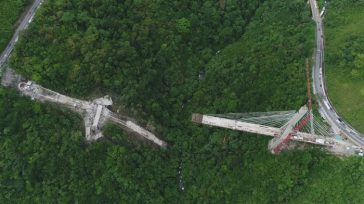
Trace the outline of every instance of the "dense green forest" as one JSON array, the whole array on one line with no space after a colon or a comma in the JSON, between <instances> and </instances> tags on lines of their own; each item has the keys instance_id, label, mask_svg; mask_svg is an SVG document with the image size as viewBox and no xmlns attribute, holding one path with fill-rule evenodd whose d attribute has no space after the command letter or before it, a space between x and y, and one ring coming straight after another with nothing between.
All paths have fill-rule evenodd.
<instances>
[{"instance_id":1,"label":"dense green forest","mask_svg":"<svg viewBox=\"0 0 364 204\"><path fill-rule=\"evenodd\" d=\"M0 203L47 203L51 202L70 203L294 203L364 203L364 160L355 157L342 160L315 148L285 152L276 157L267 151L267 137L195 125L190 122L191 112L217 113L298 109L306 101L304 64L305 58L312 55L314 35L309 9L304 0L264 1L184 1L129 1L51 0L45 2L28 30L19 41L10 65L24 75L49 88L81 98L91 98L105 94L111 94L117 104L115 108L154 126L161 137L168 142L169 147L163 150L147 143L142 143L125 134L118 127L108 126L105 131L106 138L91 144L84 143L82 121L77 115L49 104L41 104L19 96L12 90L0 89ZM181 174L184 190L181 189Z\"/></svg>"},{"instance_id":2,"label":"dense green forest","mask_svg":"<svg viewBox=\"0 0 364 204\"><path fill-rule=\"evenodd\" d=\"M25 6L29 4L30 0L0 0L0 23L1 21L0 28L0 50L3 50L9 41L12 36L15 29L15 24L18 19L20 14L24 11Z\"/></svg>"},{"instance_id":3,"label":"dense green forest","mask_svg":"<svg viewBox=\"0 0 364 204\"><path fill-rule=\"evenodd\" d=\"M364 133L364 74L364 15L364 1L360 0L354 1L345 0L341 1L334 1L330 4L325 22L327 28L326 41L327 50L326 55L326 63L328 91L330 97L335 107L342 116L346 120L354 127L361 132Z\"/></svg>"}]
</instances>

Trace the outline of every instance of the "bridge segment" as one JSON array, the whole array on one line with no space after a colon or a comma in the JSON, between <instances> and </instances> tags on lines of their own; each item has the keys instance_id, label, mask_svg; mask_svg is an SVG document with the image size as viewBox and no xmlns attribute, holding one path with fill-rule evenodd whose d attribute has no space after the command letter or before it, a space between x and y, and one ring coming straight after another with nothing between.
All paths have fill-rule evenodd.
<instances>
[{"instance_id":1,"label":"bridge segment","mask_svg":"<svg viewBox=\"0 0 364 204\"><path fill-rule=\"evenodd\" d=\"M299 130L301 126L305 125L306 124L296 126L296 125L306 114L308 110L307 107L303 106L298 112L298 113L293 116L287 123L277 136L271 140L270 141L268 145L269 148L273 154L279 153L285 144L292 138L293 134Z\"/></svg>"},{"instance_id":2,"label":"bridge segment","mask_svg":"<svg viewBox=\"0 0 364 204\"><path fill-rule=\"evenodd\" d=\"M165 147L168 145L163 140L159 139L156 135L142 127L136 123L130 118L126 117L121 117L114 113L110 111L107 107L112 105L112 101L110 97L106 96L92 101L86 101L69 97L56 92L45 88L31 81L26 82L20 82L17 88L25 95L31 97L32 100L37 100L43 102L49 102L58 104L68 108L78 113L83 116L85 127L85 136L87 141L93 141L103 137L102 129L108 121L116 124L125 130L140 136L156 144L161 147Z\"/></svg>"},{"instance_id":3,"label":"bridge segment","mask_svg":"<svg viewBox=\"0 0 364 204\"><path fill-rule=\"evenodd\" d=\"M306 132L298 131L299 128L303 130L302 126L306 125L306 124L310 118L310 113L308 113L306 108L306 113L303 118L304 122L294 126L293 131L286 131L290 133L289 140L317 145L323 147L333 154L340 155L348 156L353 155L358 155L362 156L364 149L349 142L344 140L340 140L334 137L328 133L324 134L311 134L310 129ZM205 125L218 127L251 133L273 137L277 137L278 135L282 135L283 130L288 126L287 122L282 125L280 127L276 127L260 124L256 119L252 120L251 119L245 120L238 119L226 118L222 115L216 116L199 114L195 113L196 114L192 114L192 121L196 123ZM287 114L284 112L282 112L284 117L288 117L287 121L296 115L294 114ZM315 120L315 127L320 129L319 125ZM325 131L316 131L316 133L325 133ZM281 124L279 123L271 122L268 124ZM254 117L257 118L268 118L266 117ZM254 115L249 113L245 115ZM292 125L294 123L292 119L291 121ZM280 119L279 117L275 117L276 119ZM302 113L298 114L302 116Z\"/></svg>"}]
</instances>

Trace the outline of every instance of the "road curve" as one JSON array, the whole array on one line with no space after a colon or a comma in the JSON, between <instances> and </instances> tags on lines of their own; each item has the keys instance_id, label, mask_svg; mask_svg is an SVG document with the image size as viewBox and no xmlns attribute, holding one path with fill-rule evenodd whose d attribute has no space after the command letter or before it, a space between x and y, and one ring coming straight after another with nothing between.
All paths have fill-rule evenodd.
<instances>
[{"instance_id":1,"label":"road curve","mask_svg":"<svg viewBox=\"0 0 364 204\"><path fill-rule=\"evenodd\" d=\"M310 0L311 9L312 11L313 19L316 23L316 46L315 63L313 67L313 89L318 101L320 114L326 119L333 129L336 134L343 134L347 136L352 142L361 147L364 148L364 136L362 135L339 117L336 111L331 104L326 91L326 86L323 73L324 71L324 46L323 29L322 20L320 16L319 9L316 0ZM12 51L21 31L27 28L28 24L32 21L37 10L42 3L43 0L35 0L31 7L29 7L28 11L21 21L12 38L5 49L0 56L0 68L8 58Z\"/></svg>"},{"instance_id":2,"label":"road curve","mask_svg":"<svg viewBox=\"0 0 364 204\"><path fill-rule=\"evenodd\" d=\"M319 105L319 111L322 117L326 119L333 129L336 134L340 135L344 135L349 138L352 142L360 147L364 148L364 136L362 135L343 120L341 118L331 103L327 95L326 86L324 75L324 43L323 26L322 19L320 15L318 6L316 0L310 0L311 7L313 19L316 24L316 45L315 62L313 66L313 88L316 99Z\"/></svg>"},{"instance_id":3,"label":"road curve","mask_svg":"<svg viewBox=\"0 0 364 204\"><path fill-rule=\"evenodd\" d=\"M17 41L19 37L20 32L25 29L26 29L28 25L32 20L33 19L37 9L38 9L41 4L42 4L43 0L35 0L31 7L26 11L26 16L25 14L21 20L21 21L9 43L7 45L4 51L1 53L0 58L0 69L3 64L6 61L13 50L14 46Z\"/></svg>"}]
</instances>

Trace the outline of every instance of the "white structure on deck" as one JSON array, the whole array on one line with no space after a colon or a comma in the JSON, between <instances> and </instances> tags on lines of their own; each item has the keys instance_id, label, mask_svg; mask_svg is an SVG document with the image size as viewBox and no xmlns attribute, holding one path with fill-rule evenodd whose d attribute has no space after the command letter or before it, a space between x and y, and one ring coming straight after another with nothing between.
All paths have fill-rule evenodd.
<instances>
[{"instance_id":1,"label":"white structure on deck","mask_svg":"<svg viewBox=\"0 0 364 204\"><path fill-rule=\"evenodd\" d=\"M308 110L306 106L303 106L298 112L298 113L293 116L287 123L283 129L279 133L276 137L271 140L270 141L268 146L269 148L272 152L274 154L279 152L292 136L293 132L293 131L297 132L295 129L295 125L300 121L302 117L304 117Z\"/></svg>"},{"instance_id":2,"label":"white structure on deck","mask_svg":"<svg viewBox=\"0 0 364 204\"><path fill-rule=\"evenodd\" d=\"M317 120L313 120L313 125L315 129L315 134L312 134L311 125L308 123L310 119L310 113L306 107L302 107L298 112L290 111L278 112L256 113L234 114L212 115L192 114L192 121L196 123L225 128L235 130L269 136L274 137L269 145L269 149L274 153L278 153L289 140L319 145L331 152L338 155L361 155L364 151L363 149L347 141L342 140L335 137L334 136L329 126L322 122Z\"/></svg>"},{"instance_id":3,"label":"white structure on deck","mask_svg":"<svg viewBox=\"0 0 364 204\"><path fill-rule=\"evenodd\" d=\"M118 125L125 130L138 135L142 136L144 138L149 140L162 147L166 147L167 145L164 141L160 140L157 136L152 133L144 128L133 122L131 118L124 117L120 118L120 117L109 110L106 106L112 106L112 99L108 96L91 101L85 101L69 97L50 90L40 86L30 81L27 82L22 82L18 84L18 89L25 95L29 96L34 100L38 100L42 102L51 102L56 103L69 108L82 115L84 120L85 126L85 135L87 141L93 141L98 139L102 137L102 128L108 120L109 121Z\"/></svg>"},{"instance_id":4,"label":"white structure on deck","mask_svg":"<svg viewBox=\"0 0 364 204\"><path fill-rule=\"evenodd\" d=\"M100 120L101 114L101 113L103 106L101 105L97 105L97 109L95 117L93 123L92 128L94 129L98 129L98 125Z\"/></svg>"}]
</instances>

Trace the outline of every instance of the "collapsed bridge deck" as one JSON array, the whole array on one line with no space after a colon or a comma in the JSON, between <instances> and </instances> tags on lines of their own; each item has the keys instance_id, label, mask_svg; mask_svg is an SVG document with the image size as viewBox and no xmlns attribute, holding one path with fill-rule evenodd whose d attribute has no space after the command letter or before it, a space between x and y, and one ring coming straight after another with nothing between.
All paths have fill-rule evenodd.
<instances>
[{"instance_id":1,"label":"collapsed bridge deck","mask_svg":"<svg viewBox=\"0 0 364 204\"><path fill-rule=\"evenodd\" d=\"M82 115L84 120L85 126L85 133L87 141L91 141L96 140L103 136L102 131L101 131L106 122L111 122L116 124L125 130L129 131L141 136L146 139L162 147L166 147L167 145L164 141L160 140L156 135L137 124L127 117L120 117L116 114L110 111L106 106L112 105L112 101L110 97L106 96L92 101L86 101L66 96L51 90L45 88L30 81L19 83L17 88L25 95L29 96L34 100L38 100L42 102L50 102L58 104L71 109L76 112Z\"/></svg>"}]
</instances>

